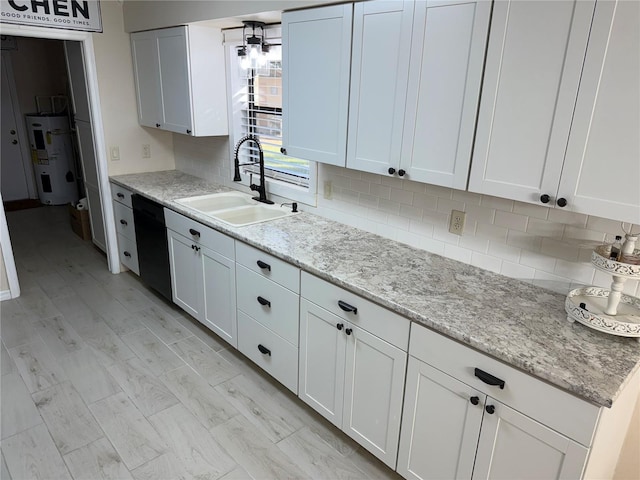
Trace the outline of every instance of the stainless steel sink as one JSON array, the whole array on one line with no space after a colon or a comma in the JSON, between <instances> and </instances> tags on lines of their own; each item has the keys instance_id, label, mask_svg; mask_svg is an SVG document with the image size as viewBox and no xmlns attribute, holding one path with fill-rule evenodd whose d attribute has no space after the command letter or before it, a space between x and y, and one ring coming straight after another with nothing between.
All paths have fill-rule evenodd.
<instances>
[{"instance_id":1,"label":"stainless steel sink","mask_svg":"<svg viewBox=\"0 0 640 480\"><path fill-rule=\"evenodd\" d=\"M225 192L221 193L191 197L175 200L176 202L197 212L236 227L244 226L281 218L296 214L289 208L276 205L268 205L254 201L250 195L239 192Z\"/></svg>"}]
</instances>

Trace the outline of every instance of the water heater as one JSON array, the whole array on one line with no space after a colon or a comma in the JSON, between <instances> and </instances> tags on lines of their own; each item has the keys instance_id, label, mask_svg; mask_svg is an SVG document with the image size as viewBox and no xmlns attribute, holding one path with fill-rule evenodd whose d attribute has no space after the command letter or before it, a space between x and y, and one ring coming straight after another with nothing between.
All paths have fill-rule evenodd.
<instances>
[{"instance_id":1,"label":"water heater","mask_svg":"<svg viewBox=\"0 0 640 480\"><path fill-rule=\"evenodd\" d=\"M68 117L63 115L29 114L26 119L32 159L40 201L44 204L53 205L67 204L78 200L78 189L74 163L72 136Z\"/></svg>"}]
</instances>

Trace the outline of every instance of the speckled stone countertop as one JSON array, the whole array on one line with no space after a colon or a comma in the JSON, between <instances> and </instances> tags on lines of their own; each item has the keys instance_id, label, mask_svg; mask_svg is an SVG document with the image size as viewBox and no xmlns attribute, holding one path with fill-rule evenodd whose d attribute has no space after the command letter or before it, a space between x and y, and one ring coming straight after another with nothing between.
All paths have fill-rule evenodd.
<instances>
[{"instance_id":1,"label":"speckled stone countertop","mask_svg":"<svg viewBox=\"0 0 640 480\"><path fill-rule=\"evenodd\" d=\"M433 254L309 213L305 213L263 223L236 228L190 210L172 201L181 198L230 190L178 171L161 172L115 176L111 181L159 202L170 208L293 264L315 275L371 300L412 320L481 351L598 405L609 407L640 365L640 343L635 339L616 337L594 331L582 325L567 323L563 296L532 285Z\"/></svg>"}]
</instances>

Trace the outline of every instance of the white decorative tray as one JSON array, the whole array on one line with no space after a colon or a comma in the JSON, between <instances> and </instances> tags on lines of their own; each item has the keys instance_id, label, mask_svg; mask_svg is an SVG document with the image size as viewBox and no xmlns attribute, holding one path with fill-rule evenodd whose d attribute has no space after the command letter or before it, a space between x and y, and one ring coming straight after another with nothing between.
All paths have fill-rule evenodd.
<instances>
[{"instance_id":1,"label":"white decorative tray","mask_svg":"<svg viewBox=\"0 0 640 480\"><path fill-rule=\"evenodd\" d=\"M599 245L592 253L591 262L596 268L608 274L620 277L635 279L640 279L640 264L629 263L625 262L620 262L609 259L611 245ZM640 260L640 249L636 249L628 258L635 262Z\"/></svg>"},{"instance_id":2,"label":"white decorative tray","mask_svg":"<svg viewBox=\"0 0 640 480\"><path fill-rule=\"evenodd\" d=\"M640 341L640 298L638 298L623 294L621 296L617 315L611 316L604 313L611 290L592 286L575 289L568 293L565 303L565 309L568 315L567 320L571 322L576 321L596 330L610 334L627 337L637 337Z\"/></svg>"}]
</instances>

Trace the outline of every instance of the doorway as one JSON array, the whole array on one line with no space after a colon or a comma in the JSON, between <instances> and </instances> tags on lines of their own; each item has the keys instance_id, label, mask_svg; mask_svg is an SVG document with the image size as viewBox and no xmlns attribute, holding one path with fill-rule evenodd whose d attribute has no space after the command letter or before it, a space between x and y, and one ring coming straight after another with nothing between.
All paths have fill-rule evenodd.
<instances>
[{"instance_id":1,"label":"doorway","mask_svg":"<svg viewBox=\"0 0 640 480\"><path fill-rule=\"evenodd\" d=\"M94 192L92 201L96 210L100 213L96 226L96 230L101 231L103 239L103 248L106 253L109 270L113 273L120 273L120 264L118 258L115 226L108 219L113 218L113 214L106 165L104 136L100 108L92 37L90 33L49 29L45 28L2 25L2 34L19 37L65 40L77 44L76 52L81 54L83 65L83 77L81 82L85 88L86 102L91 118L91 139L93 143L91 159L86 170L94 171ZM0 220L0 233L2 233L2 251L6 261L6 252L11 250L10 241L4 215ZM17 276L15 271L11 272L11 262L5 262L8 276ZM87 136L85 127L84 131L85 143ZM76 88L72 81L72 89ZM29 196L33 196L33 192L29 192Z\"/></svg>"}]
</instances>

